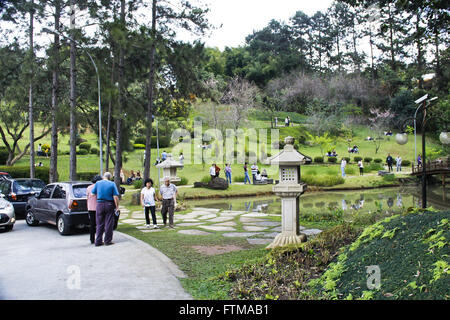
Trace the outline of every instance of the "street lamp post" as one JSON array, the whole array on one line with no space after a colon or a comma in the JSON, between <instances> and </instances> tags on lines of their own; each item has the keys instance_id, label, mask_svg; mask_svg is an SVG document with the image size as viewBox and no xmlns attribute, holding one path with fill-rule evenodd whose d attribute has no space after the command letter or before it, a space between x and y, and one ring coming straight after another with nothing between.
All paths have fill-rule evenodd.
<instances>
[{"instance_id":1,"label":"street lamp post","mask_svg":"<svg viewBox=\"0 0 450 320\"><path fill-rule=\"evenodd\" d=\"M94 67L97 76L98 92L98 102L99 132L99 136L100 158L100 174L102 177L103 173L103 157L102 134L102 126L101 113L102 115L101 108L101 91L100 78L97 66L94 60L90 54L86 49L86 48L70 37L64 35L54 30L51 30L47 28L43 28L43 31L48 33L57 34L62 37L74 42L77 46L84 50L85 53L87 54L91 61Z\"/></svg>"},{"instance_id":2,"label":"street lamp post","mask_svg":"<svg viewBox=\"0 0 450 320\"><path fill-rule=\"evenodd\" d=\"M423 113L422 124L422 207L424 210L427 206L427 196L426 173L426 132L425 128L426 124L427 109L431 102L437 100L437 96L428 100L428 94L414 102L419 105L415 113L414 118L409 118L404 120L402 127L403 133L397 134L396 138L396 142L402 145L407 142L407 137L405 131L407 121L413 119L414 121L415 133L416 137L416 123L417 115L418 111L422 109Z\"/></svg>"}]
</instances>

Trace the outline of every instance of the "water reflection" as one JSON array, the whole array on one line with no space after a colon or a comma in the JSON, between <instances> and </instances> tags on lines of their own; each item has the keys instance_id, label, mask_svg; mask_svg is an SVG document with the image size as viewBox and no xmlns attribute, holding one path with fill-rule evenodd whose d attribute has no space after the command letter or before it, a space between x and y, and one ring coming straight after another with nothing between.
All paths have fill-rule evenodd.
<instances>
[{"instance_id":1,"label":"water reflection","mask_svg":"<svg viewBox=\"0 0 450 320\"><path fill-rule=\"evenodd\" d=\"M300 201L300 210L311 211L319 211L340 209L347 213L356 212L369 212L380 209L394 212L406 207L420 207L421 193L420 188L388 188L390 189L367 190L362 191L336 192L308 193L301 196ZM270 197L262 197L240 198L217 200L191 201L192 205L197 206L239 211L281 214L281 199L275 196ZM429 205L440 210L450 209L450 204L448 194L449 190L441 187L431 187L428 193Z\"/></svg>"}]
</instances>

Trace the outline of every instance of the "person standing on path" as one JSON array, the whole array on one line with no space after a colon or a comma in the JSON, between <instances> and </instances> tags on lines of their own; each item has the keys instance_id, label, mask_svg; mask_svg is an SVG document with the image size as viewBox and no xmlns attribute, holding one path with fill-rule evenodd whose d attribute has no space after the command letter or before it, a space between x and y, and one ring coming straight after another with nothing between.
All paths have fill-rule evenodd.
<instances>
[{"instance_id":1,"label":"person standing on path","mask_svg":"<svg viewBox=\"0 0 450 320\"><path fill-rule=\"evenodd\" d=\"M232 183L231 176L232 171L231 169L231 165L230 165L227 163L225 167L225 172L227 183L230 184Z\"/></svg>"},{"instance_id":2,"label":"person standing on path","mask_svg":"<svg viewBox=\"0 0 450 320\"><path fill-rule=\"evenodd\" d=\"M393 171L393 166L392 168L393 163L393 159L391 155L389 153L386 159L386 164L387 162L389 172Z\"/></svg>"},{"instance_id":3,"label":"person standing on path","mask_svg":"<svg viewBox=\"0 0 450 320\"><path fill-rule=\"evenodd\" d=\"M347 161L343 158L341 162L341 169L342 177L345 178L346 176L345 170L347 163Z\"/></svg>"},{"instance_id":4,"label":"person standing on path","mask_svg":"<svg viewBox=\"0 0 450 320\"><path fill-rule=\"evenodd\" d=\"M96 215L97 199L96 195L92 195L92 191L96 183L97 182L102 180L101 176L97 175L92 179L92 185L89 186L86 191L87 197L87 205L90 222L90 238L91 244L95 244L96 224Z\"/></svg>"},{"instance_id":5,"label":"person standing on path","mask_svg":"<svg viewBox=\"0 0 450 320\"><path fill-rule=\"evenodd\" d=\"M402 161L402 159L399 154L396 159L396 168L397 172L401 172L402 170L401 171L402 167L401 168Z\"/></svg>"},{"instance_id":6,"label":"person standing on path","mask_svg":"<svg viewBox=\"0 0 450 320\"><path fill-rule=\"evenodd\" d=\"M143 207L146 221L146 228L150 228L149 211L151 212L153 224L153 229L158 229L156 215L155 211L156 205L156 192L153 186L153 180L149 178L145 180L145 185L141 192L140 200Z\"/></svg>"},{"instance_id":7,"label":"person standing on path","mask_svg":"<svg viewBox=\"0 0 450 320\"><path fill-rule=\"evenodd\" d=\"M108 245L112 245L114 221L114 212L119 209L119 193L116 185L114 182L110 181L112 176L108 171L103 176L102 180L97 182L91 192L92 194L97 196L96 219L97 224L95 246ZM103 234L105 234L104 241L103 240Z\"/></svg>"},{"instance_id":8,"label":"person standing on path","mask_svg":"<svg viewBox=\"0 0 450 320\"><path fill-rule=\"evenodd\" d=\"M247 180L249 184L251 184L250 179L248 173L248 166L247 168L248 163L246 161L243 168L244 170L244 184L246 184Z\"/></svg>"},{"instance_id":9,"label":"person standing on path","mask_svg":"<svg viewBox=\"0 0 450 320\"><path fill-rule=\"evenodd\" d=\"M216 165L214 164L213 163L209 170L209 173L211 177L211 181L213 181L215 179L216 175Z\"/></svg>"},{"instance_id":10,"label":"person standing on path","mask_svg":"<svg viewBox=\"0 0 450 320\"><path fill-rule=\"evenodd\" d=\"M167 225L167 213L169 213L169 226L172 230L174 227L174 212L176 204L177 189L175 185L170 183L170 178L165 176L164 180L164 184L160 188L160 194L162 197L162 208L161 212L165 228Z\"/></svg>"},{"instance_id":11,"label":"person standing on path","mask_svg":"<svg viewBox=\"0 0 450 320\"><path fill-rule=\"evenodd\" d=\"M215 169L215 178L218 178L220 173L220 169L221 171L220 167L219 167L215 164L214 163Z\"/></svg>"},{"instance_id":12,"label":"person standing on path","mask_svg":"<svg viewBox=\"0 0 450 320\"><path fill-rule=\"evenodd\" d=\"M359 159L358 164L360 175L361 176L363 176L364 167L363 166L363 162L364 161L360 160Z\"/></svg>"},{"instance_id":13,"label":"person standing on path","mask_svg":"<svg viewBox=\"0 0 450 320\"><path fill-rule=\"evenodd\" d=\"M252 179L254 185L256 180L256 175L259 169L256 163L254 163L251 167Z\"/></svg>"},{"instance_id":14,"label":"person standing on path","mask_svg":"<svg viewBox=\"0 0 450 320\"><path fill-rule=\"evenodd\" d=\"M422 159L421 154L419 154L417 160L418 166L421 166L422 164Z\"/></svg>"}]
</instances>

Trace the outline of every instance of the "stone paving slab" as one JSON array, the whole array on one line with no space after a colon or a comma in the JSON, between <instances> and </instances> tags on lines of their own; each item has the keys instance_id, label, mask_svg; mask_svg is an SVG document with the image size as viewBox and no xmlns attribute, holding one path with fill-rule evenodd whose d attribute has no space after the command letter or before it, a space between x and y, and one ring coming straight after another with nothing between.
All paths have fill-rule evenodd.
<instances>
[{"instance_id":1,"label":"stone paving slab","mask_svg":"<svg viewBox=\"0 0 450 320\"><path fill-rule=\"evenodd\" d=\"M246 213L248 214L243 214L242 217L267 217L268 215L269 214L261 213Z\"/></svg>"},{"instance_id":2,"label":"stone paving slab","mask_svg":"<svg viewBox=\"0 0 450 320\"><path fill-rule=\"evenodd\" d=\"M219 214L222 216L236 216L241 215L246 213L247 212L235 211L223 211Z\"/></svg>"},{"instance_id":3,"label":"stone paving slab","mask_svg":"<svg viewBox=\"0 0 450 320\"><path fill-rule=\"evenodd\" d=\"M262 233L254 232L234 232L232 233L227 233L221 234L225 237L249 237L257 235L259 235Z\"/></svg>"},{"instance_id":4,"label":"stone paving slab","mask_svg":"<svg viewBox=\"0 0 450 320\"><path fill-rule=\"evenodd\" d=\"M233 221L230 221L226 222L213 224L216 226L233 226L233 227L237 226L237 223Z\"/></svg>"},{"instance_id":5,"label":"stone paving slab","mask_svg":"<svg viewBox=\"0 0 450 320\"><path fill-rule=\"evenodd\" d=\"M261 222L256 222L250 223L258 226L270 227L274 227L281 226L281 222L265 221Z\"/></svg>"},{"instance_id":6,"label":"stone paving slab","mask_svg":"<svg viewBox=\"0 0 450 320\"><path fill-rule=\"evenodd\" d=\"M303 230L302 233L306 234L308 236L316 235L322 232L322 230L316 229L306 229L308 230Z\"/></svg>"},{"instance_id":7,"label":"stone paving slab","mask_svg":"<svg viewBox=\"0 0 450 320\"><path fill-rule=\"evenodd\" d=\"M206 222L192 222L188 223L178 223L177 226L184 227L188 227L201 225L205 223Z\"/></svg>"},{"instance_id":8,"label":"stone paving slab","mask_svg":"<svg viewBox=\"0 0 450 320\"><path fill-rule=\"evenodd\" d=\"M210 208L206 208L196 207L192 209L194 210L192 211L200 211L213 212L217 213L222 210L220 209Z\"/></svg>"},{"instance_id":9,"label":"stone paving slab","mask_svg":"<svg viewBox=\"0 0 450 320\"><path fill-rule=\"evenodd\" d=\"M267 233L261 234L261 237L266 238L274 238L279 234L281 233L277 232L273 232L271 233Z\"/></svg>"},{"instance_id":10,"label":"stone paving slab","mask_svg":"<svg viewBox=\"0 0 450 320\"><path fill-rule=\"evenodd\" d=\"M258 219L252 218L240 217L240 221L244 223L250 223L261 222L265 222L268 220Z\"/></svg>"},{"instance_id":11,"label":"stone paving slab","mask_svg":"<svg viewBox=\"0 0 450 320\"><path fill-rule=\"evenodd\" d=\"M210 226L198 226L201 228L214 231L235 231L236 229L232 227L224 226L220 226L212 225Z\"/></svg>"},{"instance_id":12,"label":"stone paving slab","mask_svg":"<svg viewBox=\"0 0 450 320\"><path fill-rule=\"evenodd\" d=\"M215 218L218 216L215 214L209 214L205 215L197 218L200 220L205 220L213 218Z\"/></svg>"},{"instance_id":13,"label":"stone paving slab","mask_svg":"<svg viewBox=\"0 0 450 320\"><path fill-rule=\"evenodd\" d=\"M191 223L198 222L200 221L198 219L179 219L179 221L188 222L193 222Z\"/></svg>"},{"instance_id":14,"label":"stone paving slab","mask_svg":"<svg viewBox=\"0 0 450 320\"><path fill-rule=\"evenodd\" d=\"M272 239L261 239L255 238L253 239L247 239L248 242L253 245L257 245L268 244L272 242Z\"/></svg>"},{"instance_id":15,"label":"stone paving slab","mask_svg":"<svg viewBox=\"0 0 450 320\"><path fill-rule=\"evenodd\" d=\"M229 221L234 219L234 217L215 217L217 218L210 219L209 222L222 222Z\"/></svg>"},{"instance_id":16,"label":"stone paving slab","mask_svg":"<svg viewBox=\"0 0 450 320\"><path fill-rule=\"evenodd\" d=\"M178 233L188 235L211 235L211 233L199 230L181 230L179 231L178 232Z\"/></svg>"},{"instance_id":17,"label":"stone paving slab","mask_svg":"<svg viewBox=\"0 0 450 320\"><path fill-rule=\"evenodd\" d=\"M245 225L244 227L243 225L243 229L246 231L263 231L267 229L266 227L250 226Z\"/></svg>"}]
</instances>

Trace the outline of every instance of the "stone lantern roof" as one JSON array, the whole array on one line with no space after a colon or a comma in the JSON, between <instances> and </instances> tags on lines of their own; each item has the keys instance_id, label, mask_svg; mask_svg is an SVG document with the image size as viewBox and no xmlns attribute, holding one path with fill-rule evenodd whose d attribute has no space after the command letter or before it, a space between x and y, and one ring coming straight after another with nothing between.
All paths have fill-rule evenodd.
<instances>
[{"instance_id":1,"label":"stone lantern roof","mask_svg":"<svg viewBox=\"0 0 450 320\"><path fill-rule=\"evenodd\" d=\"M173 160L172 158L172 154L168 154L167 159L156 166L156 168L177 168L183 167L183 164L182 164L178 161Z\"/></svg>"},{"instance_id":2,"label":"stone lantern roof","mask_svg":"<svg viewBox=\"0 0 450 320\"><path fill-rule=\"evenodd\" d=\"M295 150L293 145L295 140L294 138L289 136L285 138L285 145L283 150L279 153L267 159L266 163L273 165L291 166L295 166L305 164L307 158L296 150Z\"/></svg>"}]
</instances>

